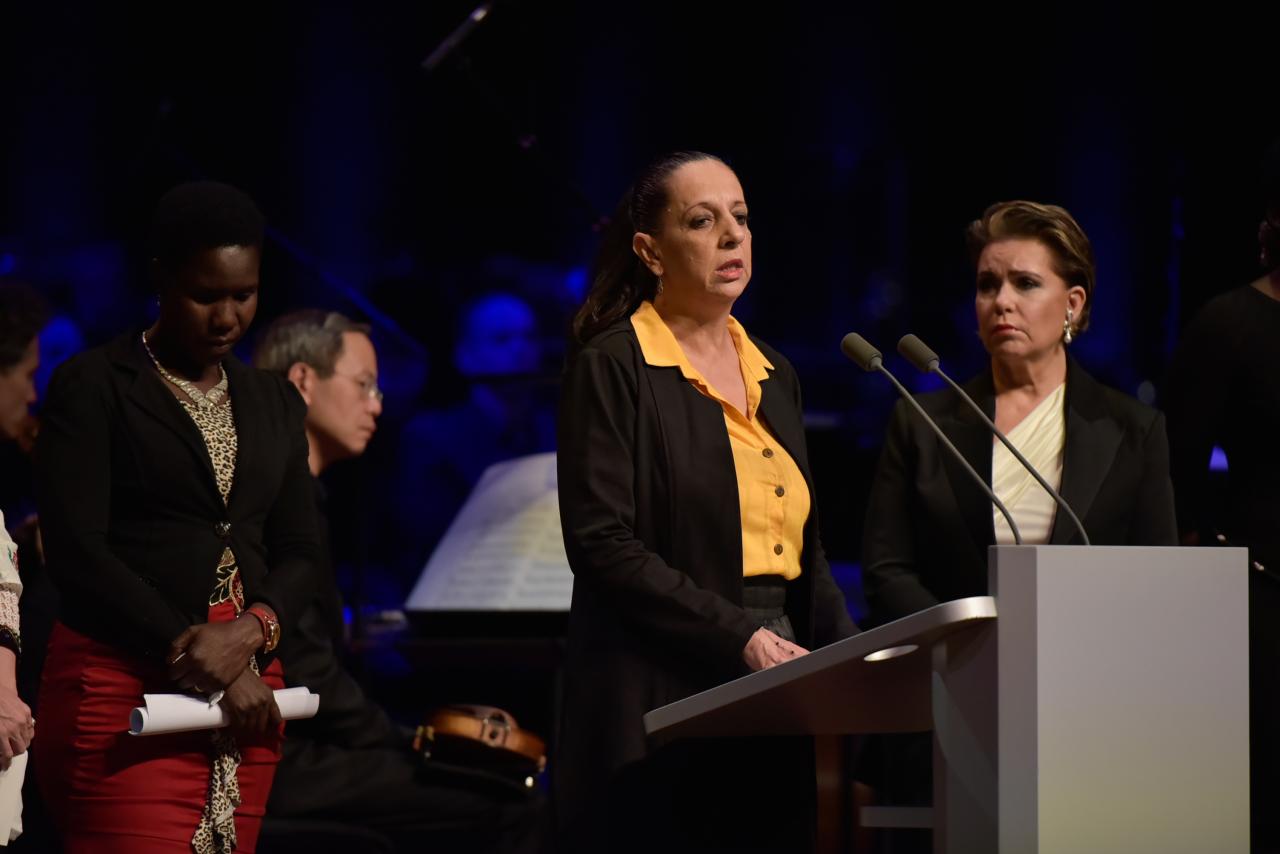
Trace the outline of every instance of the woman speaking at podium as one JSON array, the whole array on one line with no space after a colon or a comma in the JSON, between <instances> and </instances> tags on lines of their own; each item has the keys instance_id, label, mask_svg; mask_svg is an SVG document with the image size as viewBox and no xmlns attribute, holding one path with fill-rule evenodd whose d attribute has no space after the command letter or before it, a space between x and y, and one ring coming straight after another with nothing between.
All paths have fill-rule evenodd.
<instances>
[{"instance_id":1,"label":"woman speaking at podium","mask_svg":"<svg viewBox=\"0 0 1280 854\"><path fill-rule=\"evenodd\" d=\"M1122 393L1096 382L1068 353L1069 344L1089 327L1096 264L1088 238L1068 212L1056 206L1014 200L994 205L968 228L968 243L976 265L975 309L978 332L990 357L990 367L964 388L1078 514L1094 545L1177 545L1164 416ZM884 623L941 602L987 593L987 547L1014 541L1003 515L946 451L926 424L901 401L894 410L870 497L864 534L864 576L873 622ZM1010 510L1026 544L1080 544L1074 523L956 394L949 389L919 396L918 401Z\"/></svg>"},{"instance_id":2,"label":"woman speaking at podium","mask_svg":"<svg viewBox=\"0 0 1280 854\"><path fill-rule=\"evenodd\" d=\"M603 239L589 295L573 321L577 352L567 370L560 415L559 492L564 539L575 578L556 779L557 811L570 850L755 850L775 839L774 851L802 851L811 828L812 753L798 740L718 740L647 750L642 714L744 674L783 662L855 632L819 542L796 376L789 362L734 321L731 310L752 276L748 207L736 174L717 157L682 151L656 161L636 179Z\"/></svg>"}]
</instances>

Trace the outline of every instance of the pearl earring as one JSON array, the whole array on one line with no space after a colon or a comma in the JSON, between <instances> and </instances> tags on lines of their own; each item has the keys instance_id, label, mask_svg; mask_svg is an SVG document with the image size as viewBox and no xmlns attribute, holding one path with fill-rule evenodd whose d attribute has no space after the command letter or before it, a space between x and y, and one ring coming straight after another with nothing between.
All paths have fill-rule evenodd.
<instances>
[{"instance_id":1,"label":"pearl earring","mask_svg":"<svg viewBox=\"0 0 1280 854\"><path fill-rule=\"evenodd\" d=\"M1073 316L1073 311L1068 308L1063 327L1063 342L1068 345L1072 343L1073 339L1073 330L1072 326Z\"/></svg>"}]
</instances>

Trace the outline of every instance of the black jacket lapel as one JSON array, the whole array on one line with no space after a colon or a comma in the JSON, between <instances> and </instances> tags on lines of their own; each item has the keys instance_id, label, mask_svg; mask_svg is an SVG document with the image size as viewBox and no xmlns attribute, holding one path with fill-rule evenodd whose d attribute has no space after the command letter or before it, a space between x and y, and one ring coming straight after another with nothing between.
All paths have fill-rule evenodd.
<instances>
[{"instance_id":1,"label":"black jacket lapel","mask_svg":"<svg viewBox=\"0 0 1280 854\"><path fill-rule=\"evenodd\" d=\"M209 487L217 492L216 479L204 440L194 422L155 370L150 358L142 348L140 335L131 334L117 339L108 346L109 357L118 370L132 374L132 379L128 384L128 396L138 407L177 435L197 458L207 474Z\"/></svg>"},{"instance_id":2,"label":"black jacket lapel","mask_svg":"<svg viewBox=\"0 0 1280 854\"><path fill-rule=\"evenodd\" d=\"M994 507L989 497L948 451L939 446L939 453L943 455L943 464L962 519L976 547L985 558L986 548L994 542ZM953 403L937 419L942 430L983 480L990 486L992 461L992 433L958 396L954 394ZM994 387L989 372L985 372L963 386L990 418L994 416Z\"/></svg>"},{"instance_id":3,"label":"black jacket lapel","mask_svg":"<svg viewBox=\"0 0 1280 854\"><path fill-rule=\"evenodd\" d=\"M1102 387L1069 356L1065 407L1066 411L1066 432L1060 493L1083 522L1111 468L1122 439L1121 427L1107 406ZM1081 544L1081 539L1073 523L1059 507L1050 538L1050 544Z\"/></svg>"},{"instance_id":4,"label":"black jacket lapel","mask_svg":"<svg viewBox=\"0 0 1280 854\"><path fill-rule=\"evenodd\" d=\"M228 504L233 506L252 480L250 475L259 465L256 455L261 447L264 433L270 429L268 425L263 423L264 414L269 410L262 398L262 388L252 375L253 370L231 354L224 362L233 409L233 413L237 434L237 452L234 478Z\"/></svg>"}]
</instances>

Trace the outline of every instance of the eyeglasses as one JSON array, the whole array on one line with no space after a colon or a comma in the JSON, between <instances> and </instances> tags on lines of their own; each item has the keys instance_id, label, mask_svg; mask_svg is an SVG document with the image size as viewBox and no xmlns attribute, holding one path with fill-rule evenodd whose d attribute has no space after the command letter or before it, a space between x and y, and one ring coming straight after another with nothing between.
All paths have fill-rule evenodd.
<instances>
[{"instance_id":1,"label":"eyeglasses","mask_svg":"<svg viewBox=\"0 0 1280 854\"><path fill-rule=\"evenodd\" d=\"M383 402L384 394L377 384L376 379L351 376L339 373L335 371L334 375L353 382L359 386L364 396L379 403Z\"/></svg>"}]
</instances>

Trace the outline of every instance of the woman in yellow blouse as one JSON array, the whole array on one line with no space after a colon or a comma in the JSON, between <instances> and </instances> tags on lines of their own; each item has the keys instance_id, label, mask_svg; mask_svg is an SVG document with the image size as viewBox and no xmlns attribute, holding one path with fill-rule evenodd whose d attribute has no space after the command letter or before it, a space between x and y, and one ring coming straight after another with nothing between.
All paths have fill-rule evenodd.
<instances>
[{"instance_id":1,"label":"woman in yellow blouse","mask_svg":"<svg viewBox=\"0 0 1280 854\"><path fill-rule=\"evenodd\" d=\"M605 236L590 292L573 325L577 351L568 369L560 413L559 494L565 542L575 581L556 781L557 809L568 847L584 850L668 850L694 844L701 850L749 850L772 839L782 850L803 851L813 783L802 747L734 742L677 745L651 754L644 740L642 714L745 673L778 664L856 631L820 548L796 374L781 355L747 333L730 313L751 277L751 234L745 197L736 174L717 157L682 151L655 162L637 179Z\"/></svg>"}]
</instances>

